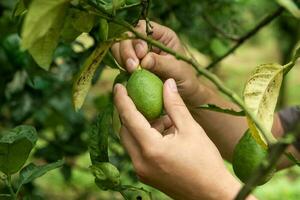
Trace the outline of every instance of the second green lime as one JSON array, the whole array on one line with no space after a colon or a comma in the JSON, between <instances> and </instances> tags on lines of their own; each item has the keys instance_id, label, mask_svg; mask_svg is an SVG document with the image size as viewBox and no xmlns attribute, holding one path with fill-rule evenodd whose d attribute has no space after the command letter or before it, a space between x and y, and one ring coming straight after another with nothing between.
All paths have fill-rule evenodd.
<instances>
[{"instance_id":1,"label":"second green lime","mask_svg":"<svg viewBox=\"0 0 300 200\"><path fill-rule=\"evenodd\" d=\"M127 83L126 89L127 87L128 94L135 104L137 108L148 120L152 120L158 118L161 114L163 110L163 83L159 77L145 69L137 69L130 77Z\"/></svg>"}]
</instances>

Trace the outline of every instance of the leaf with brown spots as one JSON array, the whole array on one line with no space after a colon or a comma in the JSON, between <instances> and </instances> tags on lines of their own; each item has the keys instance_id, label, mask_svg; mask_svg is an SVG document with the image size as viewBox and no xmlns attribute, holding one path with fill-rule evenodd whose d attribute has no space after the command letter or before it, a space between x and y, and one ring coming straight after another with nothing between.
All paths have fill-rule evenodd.
<instances>
[{"instance_id":1,"label":"leaf with brown spots","mask_svg":"<svg viewBox=\"0 0 300 200\"><path fill-rule=\"evenodd\" d=\"M271 132L271 130L273 123L274 112L276 105L282 81L283 77L283 66L276 64L264 64L257 67L252 74L250 78L247 82L243 93L245 103L248 108L255 114L257 118L262 124L267 132L266 138L271 142L277 141L274 137ZM248 122L251 132L258 143L266 147L266 141L253 122L250 117L247 117Z\"/></svg>"},{"instance_id":2,"label":"leaf with brown spots","mask_svg":"<svg viewBox=\"0 0 300 200\"><path fill-rule=\"evenodd\" d=\"M112 42L106 42L99 44L89 57L88 57L83 66L79 74L75 79L74 83L73 84L73 88L72 95L73 105L76 111L78 111L82 106L86 97L91 86L92 79L96 70L99 66L103 59L106 54L111 46Z\"/></svg>"}]
</instances>

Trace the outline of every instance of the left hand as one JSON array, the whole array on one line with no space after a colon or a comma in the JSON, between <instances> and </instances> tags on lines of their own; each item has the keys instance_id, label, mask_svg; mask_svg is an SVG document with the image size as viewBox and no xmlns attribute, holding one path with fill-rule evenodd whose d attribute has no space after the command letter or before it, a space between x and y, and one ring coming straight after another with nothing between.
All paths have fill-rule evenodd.
<instances>
[{"instance_id":1,"label":"left hand","mask_svg":"<svg viewBox=\"0 0 300 200\"><path fill-rule=\"evenodd\" d=\"M164 85L164 105L167 115L164 116L150 124L136 108L134 104L127 94L126 90L123 85L117 84L114 91L115 95L114 100L122 121L123 125L121 129L120 136L122 142L131 157L134 167L139 178L143 182L157 188L176 199L194 200L203 199L233 199L240 187L239 182L227 171L219 152L215 146L207 136L203 129L194 120L177 91L176 85L174 79L168 79Z\"/></svg>"}]
</instances>

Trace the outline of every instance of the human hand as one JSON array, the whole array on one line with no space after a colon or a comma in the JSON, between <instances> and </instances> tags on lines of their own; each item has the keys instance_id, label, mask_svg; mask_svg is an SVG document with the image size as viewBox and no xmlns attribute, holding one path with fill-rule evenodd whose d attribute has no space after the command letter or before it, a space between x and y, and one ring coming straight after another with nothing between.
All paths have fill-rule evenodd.
<instances>
[{"instance_id":1,"label":"human hand","mask_svg":"<svg viewBox=\"0 0 300 200\"><path fill-rule=\"evenodd\" d=\"M150 124L136 108L134 104L127 94L125 87L117 83L114 90L114 100L123 125L121 129L120 136L122 142L130 156L139 179L143 182L159 189L175 199L193 200L204 199L233 199L241 186L234 177L228 172L216 147L207 136L203 129L195 122L177 91L176 85L174 79L168 79L164 85L164 107L167 114L161 118L155 121Z\"/></svg>"},{"instance_id":2,"label":"human hand","mask_svg":"<svg viewBox=\"0 0 300 200\"><path fill-rule=\"evenodd\" d=\"M205 98L202 91L203 89L199 83L194 69L188 64L182 61L178 60L173 56L166 53L157 48L153 47L153 51L148 53L148 48L147 43L139 39L127 40L114 44L112 48L112 52L118 63L125 67L128 72L133 72L139 64L144 68L150 70L164 80L171 78L175 79L180 94L189 107L198 106L200 105L201 98ZM152 37L155 40L159 41L169 48L181 54L185 54L185 51L179 39L174 31L166 27L153 22L151 22L153 32ZM146 28L145 21L141 20L137 26L136 30L146 35L145 26Z\"/></svg>"}]
</instances>

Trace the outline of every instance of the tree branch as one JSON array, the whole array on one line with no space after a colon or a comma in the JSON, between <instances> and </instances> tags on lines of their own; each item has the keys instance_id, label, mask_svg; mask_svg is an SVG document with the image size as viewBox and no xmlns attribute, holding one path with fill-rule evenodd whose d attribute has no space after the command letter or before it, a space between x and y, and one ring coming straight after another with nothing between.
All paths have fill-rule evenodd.
<instances>
[{"instance_id":1,"label":"tree branch","mask_svg":"<svg viewBox=\"0 0 300 200\"><path fill-rule=\"evenodd\" d=\"M219 27L212 22L208 16L204 13L203 12L202 17L217 33L218 33L227 39L237 42L238 42L242 39L241 38L235 35L231 35L229 34L225 31L224 31Z\"/></svg>"},{"instance_id":2,"label":"tree branch","mask_svg":"<svg viewBox=\"0 0 300 200\"><path fill-rule=\"evenodd\" d=\"M294 133L291 132L286 134L284 137L275 144L271 146L270 146L268 155L266 159L262 162L258 168L239 192L235 198L235 200L244 200L255 188L261 181L265 176L267 174L268 174L274 170L274 167L288 146L295 141L298 136L300 132L300 124L298 124L298 127Z\"/></svg>"},{"instance_id":3,"label":"tree branch","mask_svg":"<svg viewBox=\"0 0 300 200\"><path fill-rule=\"evenodd\" d=\"M152 29L153 28L148 17L149 12L151 4L152 1L150 0L141 0L141 4L142 8L141 14L142 20L143 18L146 22L146 32L147 36L151 36L153 32ZM152 49L152 48L151 44L148 44L148 51L151 51Z\"/></svg>"},{"instance_id":4,"label":"tree branch","mask_svg":"<svg viewBox=\"0 0 300 200\"><path fill-rule=\"evenodd\" d=\"M236 44L225 53L210 63L206 68L207 69L211 69L214 67L224 59L231 54L243 44L250 38L256 34L258 32L264 27L270 23L275 19L281 15L284 10L282 7L279 7L278 9L267 16L252 29L246 34L240 38L239 39Z\"/></svg>"},{"instance_id":5,"label":"tree branch","mask_svg":"<svg viewBox=\"0 0 300 200\"><path fill-rule=\"evenodd\" d=\"M198 63L191 58L188 57L184 55L180 54L173 50L167 47L163 44L162 43L144 35L135 30L134 26L133 28L129 23L120 19L110 18L111 22L118 24L122 26L133 33L137 38L141 39L154 46L172 55L179 60L185 61L187 63L191 64L196 71L200 74L204 76L208 79L213 83L214 83L217 88L234 102L242 109L244 110L247 115L251 118L263 135L268 144L274 143L275 142L273 138L269 138L268 135L269 135L262 124L261 123L256 117L246 106L243 101L238 95L228 88L225 85L216 75L208 71L207 69L201 68Z\"/></svg>"}]
</instances>

